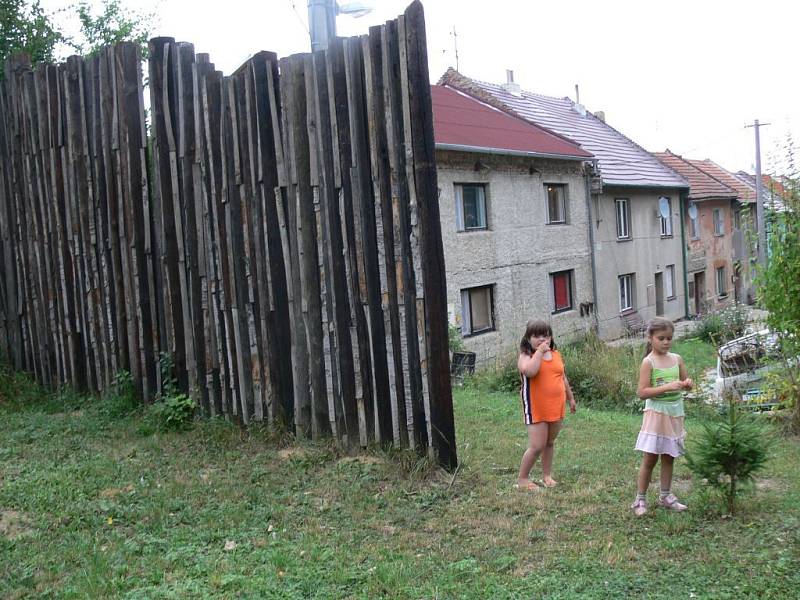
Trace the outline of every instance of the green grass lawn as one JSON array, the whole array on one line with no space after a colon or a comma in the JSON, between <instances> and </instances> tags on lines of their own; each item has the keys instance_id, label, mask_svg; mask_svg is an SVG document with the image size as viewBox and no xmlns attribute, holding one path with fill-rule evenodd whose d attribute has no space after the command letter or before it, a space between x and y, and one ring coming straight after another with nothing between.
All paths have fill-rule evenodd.
<instances>
[{"instance_id":1,"label":"green grass lawn","mask_svg":"<svg viewBox=\"0 0 800 600\"><path fill-rule=\"evenodd\" d=\"M555 475L561 486L535 494L511 489L526 438L516 395L457 390L455 411L461 466L454 477L407 453L374 452L350 458L323 444L288 447L258 428L244 433L222 421L203 421L186 433L152 434L139 416L113 420L100 402L69 398L37 399L34 393L6 385L0 399L0 592L2 598L686 598L790 598L800 589L800 469L797 440L780 440L756 490L742 499L737 517L725 518L723 504L691 481L683 459L676 463L676 492L691 505L688 514L670 514L656 510L637 520L629 510L639 458L632 448L641 421L638 415L580 409L568 420L557 445ZM703 417L689 415L689 439Z\"/></svg>"}]
</instances>

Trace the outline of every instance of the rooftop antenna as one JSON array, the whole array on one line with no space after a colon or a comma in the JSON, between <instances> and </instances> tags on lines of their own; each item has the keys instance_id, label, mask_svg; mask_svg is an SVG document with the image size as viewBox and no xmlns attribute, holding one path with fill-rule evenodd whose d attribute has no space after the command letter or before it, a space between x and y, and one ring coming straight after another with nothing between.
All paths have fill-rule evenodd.
<instances>
[{"instance_id":1,"label":"rooftop antenna","mask_svg":"<svg viewBox=\"0 0 800 600\"><path fill-rule=\"evenodd\" d=\"M459 62L457 42L457 33L455 25L453 27L452 34L454 42L455 58L455 68L457 72L459 69Z\"/></svg>"},{"instance_id":2,"label":"rooftop antenna","mask_svg":"<svg viewBox=\"0 0 800 600\"><path fill-rule=\"evenodd\" d=\"M580 104L579 87L579 85L575 84L576 103L576 104Z\"/></svg>"}]
</instances>

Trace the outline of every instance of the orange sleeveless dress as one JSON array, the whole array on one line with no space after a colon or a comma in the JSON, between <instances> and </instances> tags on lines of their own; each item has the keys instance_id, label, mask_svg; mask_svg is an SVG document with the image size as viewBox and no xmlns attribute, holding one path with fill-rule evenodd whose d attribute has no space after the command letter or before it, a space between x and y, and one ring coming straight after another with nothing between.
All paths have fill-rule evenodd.
<instances>
[{"instance_id":1,"label":"orange sleeveless dress","mask_svg":"<svg viewBox=\"0 0 800 600\"><path fill-rule=\"evenodd\" d=\"M535 377L526 377L521 374L521 396L524 418L526 425L542 422L556 422L564 418L565 414L566 390L564 382L564 365L560 353L553 349L552 357L549 361L542 359L539 371Z\"/></svg>"}]
</instances>

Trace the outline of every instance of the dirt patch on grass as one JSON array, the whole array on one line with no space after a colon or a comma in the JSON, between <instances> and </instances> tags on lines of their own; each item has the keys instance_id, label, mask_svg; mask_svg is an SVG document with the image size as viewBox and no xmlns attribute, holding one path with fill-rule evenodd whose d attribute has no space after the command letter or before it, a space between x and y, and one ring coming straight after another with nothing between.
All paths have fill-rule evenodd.
<instances>
[{"instance_id":1,"label":"dirt patch on grass","mask_svg":"<svg viewBox=\"0 0 800 600\"><path fill-rule=\"evenodd\" d=\"M32 534L34 530L27 517L23 514L17 511L0 509L0 536L13 540Z\"/></svg>"},{"instance_id":2,"label":"dirt patch on grass","mask_svg":"<svg viewBox=\"0 0 800 600\"><path fill-rule=\"evenodd\" d=\"M287 460L295 458L300 459L304 458L309 454L304 448L296 447L289 447L287 448L281 449L278 453L279 458L283 460Z\"/></svg>"},{"instance_id":3,"label":"dirt patch on grass","mask_svg":"<svg viewBox=\"0 0 800 600\"><path fill-rule=\"evenodd\" d=\"M768 479L756 479L755 483L756 489L760 490L781 492L786 490L786 485L782 482L778 480L774 479Z\"/></svg>"},{"instance_id":4,"label":"dirt patch on grass","mask_svg":"<svg viewBox=\"0 0 800 600\"><path fill-rule=\"evenodd\" d=\"M134 491L134 486L130 484L121 488L108 488L101 491L99 495L102 498L113 498L119 495L124 494L129 494Z\"/></svg>"},{"instance_id":5,"label":"dirt patch on grass","mask_svg":"<svg viewBox=\"0 0 800 600\"><path fill-rule=\"evenodd\" d=\"M371 465L380 465L386 463L383 459L373 455L364 455L360 454L359 455L349 456L345 456L338 461L345 464L350 463L357 463Z\"/></svg>"}]
</instances>

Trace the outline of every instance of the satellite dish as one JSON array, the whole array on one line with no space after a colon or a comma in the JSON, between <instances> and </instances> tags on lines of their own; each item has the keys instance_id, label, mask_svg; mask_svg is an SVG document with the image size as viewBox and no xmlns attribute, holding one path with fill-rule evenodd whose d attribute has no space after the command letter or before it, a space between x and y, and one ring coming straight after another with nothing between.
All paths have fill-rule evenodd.
<instances>
[{"instance_id":1,"label":"satellite dish","mask_svg":"<svg viewBox=\"0 0 800 600\"><path fill-rule=\"evenodd\" d=\"M659 198L659 212L661 216L666 219L670 216L670 203L668 198L663 196Z\"/></svg>"},{"instance_id":2,"label":"satellite dish","mask_svg":"<svg viewBox=\"0 0 800 600\"><path fill-rule=\"evenodd\" d=\"M689 217L693 220L697 218L698 211L696 205L693 203L689 205L688 210Z\"/></svg>"}]
</instances>

